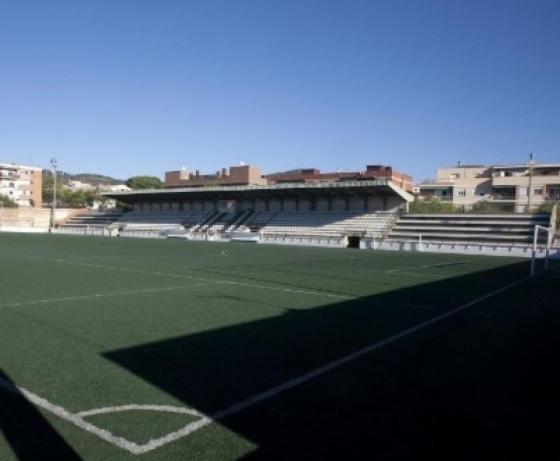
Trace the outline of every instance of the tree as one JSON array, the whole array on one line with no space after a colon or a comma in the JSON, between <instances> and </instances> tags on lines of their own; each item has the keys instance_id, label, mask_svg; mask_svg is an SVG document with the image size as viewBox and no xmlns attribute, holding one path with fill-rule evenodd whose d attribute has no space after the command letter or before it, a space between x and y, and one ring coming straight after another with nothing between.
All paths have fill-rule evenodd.
<instances>
[{"instance_id":1,"label":"tree","mask_svg":"<svg viewBox=\"0 0 560 461\"><path fill-rule=\"evenodd\" d=\"M163 186L163 182L159 178L152 176L135 176L130 178L126 181L126 185L132 189L161 189Z\"/></svg>"},{"instance_id":2,"label":"tree","mask_svg":"<svg viewBox=\"0 0 560 461\"><path fill-rule=\"evenodd\" d=\"M53 177L51 170L43 170L42 193L42 197L43 203L47 204L51 204L54 196ZM59 198L62 194L63 189L62 188L62 181L57 181L57 195Z\"/></svg>"},{"instance_id":3,"label":"tree","mask_svg":"<svg viewBox=\"0 0 560 461\"><path fill-rule=\"evenodd\" d=\"M70 207L80 207L91 206L96 198L96 192L92 190L80 190L72 191L67 189L63 189L60 194L59 197L60 204L66 205Z\"/></svg>"},{"instance_id":4,"label":"tree","mask_svg":"<svg viewBox=\"0 0 560 461\"><path fill-rule=\"evenodd\" d=\"M18 208L18 204L12 199L6 195L0 194L0 207L9 208Z\"/></svg>"}]
</instances>

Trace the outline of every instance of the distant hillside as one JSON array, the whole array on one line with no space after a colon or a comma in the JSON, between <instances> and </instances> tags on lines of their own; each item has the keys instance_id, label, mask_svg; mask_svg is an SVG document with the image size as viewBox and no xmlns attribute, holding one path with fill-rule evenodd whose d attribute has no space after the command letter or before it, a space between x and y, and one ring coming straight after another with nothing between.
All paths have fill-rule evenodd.
<instances>
[{"instance_id":1,"label":"distant hillside","mask_svg":"<svg viewBox=\"0 0 560 461\"><path fill-rule=\"evenodd\" d=\"M124 184L126 180L119 179L99 174L91 173L82 173L74 174L68 173L61 171L57 171L57 179L62 183L67 183L72 180L87 183L94 185L100 184L109 185ZM50 179L51 173L47 170L43 170L43 177L48 176Z\"/></svg>"}]
</instances>

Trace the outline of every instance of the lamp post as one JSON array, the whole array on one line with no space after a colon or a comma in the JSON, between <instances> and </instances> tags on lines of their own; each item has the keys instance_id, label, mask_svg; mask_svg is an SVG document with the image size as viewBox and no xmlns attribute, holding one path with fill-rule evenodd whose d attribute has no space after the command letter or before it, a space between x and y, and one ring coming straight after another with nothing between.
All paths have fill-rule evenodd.
<instances>
[{"instance_id":1,"label":"lamp post","mask_svg":"<svg viewBox=\"0 0 560 461\"><path fill-rule=\"evenodd\" d=\"M531 213L531 205L532 199L531 201L532 193L533 172L534 162L534 154L532 151L529 155L529 161L528 165L529 173L529 181L527 195L528 193L528 201L527 212Z\"/></svg>"},{"instance_id":2,"label":"lamp post","mask_svg":"<svg viewBox=\"0 0 560 461\"><path fill-rule=\"evenodd\" d=\"M55 216L57 196L57 161L54 157L50 161L52 169L53 179L53 197L51 206L50 221L49 232L52 233L55 225Z\"/></svg>"}]
</instances>

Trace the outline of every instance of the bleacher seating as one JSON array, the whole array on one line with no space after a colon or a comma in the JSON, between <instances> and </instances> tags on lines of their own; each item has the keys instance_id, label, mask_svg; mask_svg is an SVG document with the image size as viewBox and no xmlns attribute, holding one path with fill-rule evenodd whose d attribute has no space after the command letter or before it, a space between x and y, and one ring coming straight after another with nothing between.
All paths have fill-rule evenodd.
<instances>
[{"instance_id":1,"label":"bleacher seating","mask_svg":"<svg viewBox=\"0 0 560 461\"><path fill-rule=\"evenodd\" d=\"M206 214L197 212L130 212L123 215L118 222L120 229L120 235L130 237L157 237L162 236L171 231L176 232L183 231L186 227L194 224Z\"/></svg>"},{"instance_id":2,"label":"bleacher seating","mask_svg":"<svg viewBox=\"0 0 560 461\"><path fill-rule=\"evenodd\" d=\"M60 226L60 230L66 233L70 233L74 232L79 233L84 233L87 231L95 232L95 229L102 230L119 220L123 216L123 212L111 210L112 211L89 211L75 215L70 218Z\"/></svg>"},{"instance_id":3,"label":"bleacher seating","mask_svg":"<svg viewBox=\"0 0 560 461\"><path fill-rule=\"evenodd\" d=\"M396 219L397 215L391 212L279 212L274 214L260 230L263 235L315 236L334 237L342 237L346 235L354 235L375 238L382 238Z\"/></svg>"},{"instance_id":4,"label":"bleacher seating","mask_svg":"<svg viewBox=\"0 0 560 461\"><path fill-rule=\"evenodd\" d=\"M522 244L527 245L533 241L534 225L548 226L550 217L546 214L495 214L491 215L479 214L402 214L386 237L395 240L416 240L421 235L422 240L427 241L482 242L499 242L507 244Z\"/></svg>"},{"instance_id":5,"label":"bleacher seating","mask_svg":"<svg viewBox=\"0 0 560 461\"><path fill-rule=\"evenodd\" d=\"M252 231L257 231L264 227L278 212L261 211L257 211L252 214L245 222L241 223L241 226Z\"/></svg>"}]
</instances>

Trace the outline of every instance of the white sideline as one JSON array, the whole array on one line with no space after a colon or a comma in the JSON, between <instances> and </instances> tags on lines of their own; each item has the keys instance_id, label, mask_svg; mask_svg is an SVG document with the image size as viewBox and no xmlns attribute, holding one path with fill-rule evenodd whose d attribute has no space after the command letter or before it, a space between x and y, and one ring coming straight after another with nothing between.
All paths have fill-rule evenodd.
<instances>
[{"instance_id":1,"label":"white sideline","mask_svg":"<svg viewBox=\"0 0 560 461\"><path fill-rule=\"evenodd\" d=\"M389 273L402 272L401 268L402 269L408 270L418 268L426 268L443 267L448 266L465 263L472 262L468 260L459 260L457 261L452 261L443 263L433 264L428 264L413 266L408 266L400 268L396 268L387 270L384 272ZM441 274L436 274L439 275L443 275Z\"/></svg>"},{"instance_id":2,"label":"white sideline","mask_svg":"<svg viewBox=\"0 0 560 461\"><path fill-rule=\"evenodd\" d=\"M303 290L284 287L279 287L247 283L229 280L213 279L205 277L200 277L184 274L180 274L129 268L89 263L53 258L25 255L21 255L5 253L0 253L0 255L50 261L67 264L110 270L120 271L150 275L186 279L212 283L225 284L250 288L285 292L308 295L326 297L336 299L345 299L347 300L356 299L355 296L344 295L328 292L309 290Z\"/></svg>"},{"instance_id":3,"label":"white sideline","mask_svg":"<svg viewBox=\"0 0 560 461\"><path fill-rule=\"evenodd\" d=\"M0 304L0 308L19 307L29 305L46 304L56 302L76 301L79 300L93 299L116 296L124 296L157 292L177 290L181 289L208 286L220 283L218 282L205 283L186 285L181 285L165 287L145 289L122 291L115 292L97 293L92 294L54 298L46 298L42 299L8 303L4 304Z\"/></svg>"},{"instance_id":4,"label":"white sideline","mask_svg":"<svg viewBox=\"0 0 560 461\"><path fill-rule=\"evenodd\" d=\"M264 391L214 414L212 418L216 420L225 418L288 390L303 384L328 372L340 367L361 357L367 354L390 344L454 315L480 302L512 288L530 279L527 277L490 292L471 301L455 308L445 313L403 331L383 340L376 342L298 377Z\"/></svg>"},{"instance_id":5,"label":"white sideline","mask_svg":"<svg viewBox=\"0 0 560 461\"><path fill-rule=\"evenodd\" d=\"M192 422L181 429L157 439L153 439L143 445L136 444L85 421L84 417L99 414L122 411L135 410L169 411L169 406L147 405L138 405L134 404L114 407L108 407L80 412L75 414L38 396L23 388L18 387L0 378L0 386L12 391L23 395L27 400L86 431L120 448L135 454L142 454L185 437L215 421L229 417L257 404L274 397L279 394L306 383L365 355L413 334L427 327L437 323L483 301L529 280L528 276L504 286L457 307L447 312L402 331L388 338L374 343L306 373L232 405L216 413L211 417L205 416L194 410L183 409L179 410L175 406L173 411L199 416L199 420Z\"/></svg>"}]
</instances>

